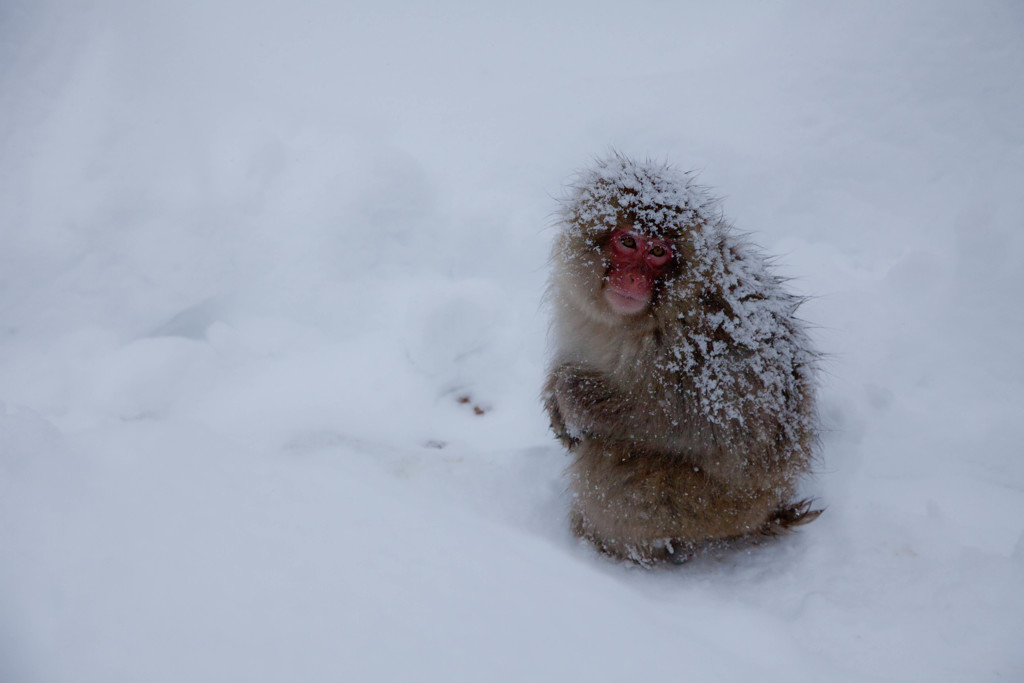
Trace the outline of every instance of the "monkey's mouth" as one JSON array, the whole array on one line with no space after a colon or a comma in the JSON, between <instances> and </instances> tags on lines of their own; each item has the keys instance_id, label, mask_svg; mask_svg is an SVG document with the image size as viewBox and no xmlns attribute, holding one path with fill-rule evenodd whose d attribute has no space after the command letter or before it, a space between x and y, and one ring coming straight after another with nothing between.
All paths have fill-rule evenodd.
<instances>
[{"instance_id":1,"label":"monkey's mouth","mask_svg":"<svg viewBox=\"0 0 1024 683\"><path fill-rule=\"evenodd\" d=\"M617 313L621 315L633 315L641 312L647 308L648 302L648 297L637 293L619 290L611 286L606 286L604 290L604 297L612 309Z\"/></svg>"}]
</instances>

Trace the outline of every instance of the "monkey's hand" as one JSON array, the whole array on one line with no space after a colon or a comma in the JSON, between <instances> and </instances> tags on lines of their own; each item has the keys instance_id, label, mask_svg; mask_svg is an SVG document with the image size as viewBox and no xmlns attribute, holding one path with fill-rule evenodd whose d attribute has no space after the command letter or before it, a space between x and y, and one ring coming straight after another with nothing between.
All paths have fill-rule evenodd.
<instances>
[{"instance_id":1,"label":"monkey's hand","mask_svg":"<svg viewBox=\"0 0 1024 683\"><path fill-rule=\"evenodd\" d=\"M556 386L558 379L558 371L557 369L548 376L542 395L545 408L549 415L551 428L561 443L570 450L579 442L579 438L570 434L562 414L559 401L556 392Z\"/></svg>"}]
</instances>

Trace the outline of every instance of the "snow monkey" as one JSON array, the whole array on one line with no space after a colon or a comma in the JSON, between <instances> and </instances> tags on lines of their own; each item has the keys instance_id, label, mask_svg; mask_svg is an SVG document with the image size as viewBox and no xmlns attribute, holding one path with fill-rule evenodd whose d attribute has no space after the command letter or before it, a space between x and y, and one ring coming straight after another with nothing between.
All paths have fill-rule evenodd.
<instances>
[{"instance_id":1,"label":"snow monkey","mask_svg":"<svg viewBox=\"0 0 1024 683\"><path fill-rule=\"evenodd\" d=\"M795 312L802 300L784 291L782 280L769 271L765 256L732 230L717 209L717 203L686 174L662 164L636 162L615 152L581 174L562 203L549 290L553 313L553 357L543 396L553 430L573 458L568 468L572 501L571 521L574 532L610 555L648 565L663 560L683 562L699 550L780 532L818 517L809 500L794 500L798 478L809 471L816 444L815 371L817 357Z\"/></svg>"}]
</instances>

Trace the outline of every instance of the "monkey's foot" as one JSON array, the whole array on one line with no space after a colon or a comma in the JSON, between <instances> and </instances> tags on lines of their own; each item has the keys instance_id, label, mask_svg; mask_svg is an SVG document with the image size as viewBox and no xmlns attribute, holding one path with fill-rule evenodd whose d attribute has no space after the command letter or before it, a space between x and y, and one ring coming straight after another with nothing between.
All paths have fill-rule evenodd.
<instances>
[{"instance_id":1,"label":"monkey's foot","mask_svg":"<svg viewBox=\"0 0 1024 683\"><path fill-rule=\"evenodd\" d=\"M572 510L570 518L570 524L574 535L589 542L600 552L615 558L632 562L645 567L650 567L664 563L679 565L686 563L697 554L700 544L686 539L670 538L661 538L639 541L624 542L618 539L602 536L586 519L578 510Z\"/></svg>"},{"instance_id":2,"label":"monkey's foot","mask_svg":"<svg viewBox=\"0 0 1024 683\"><path fill-rule=\"evenodd\" d=\"M804 499L779 508L769 517L761 531L763 535L775 536L787 533L795 527L806 524L814 520L822 514L825 509L812 509L813 499Z\"/></svg>"}]
</instances>

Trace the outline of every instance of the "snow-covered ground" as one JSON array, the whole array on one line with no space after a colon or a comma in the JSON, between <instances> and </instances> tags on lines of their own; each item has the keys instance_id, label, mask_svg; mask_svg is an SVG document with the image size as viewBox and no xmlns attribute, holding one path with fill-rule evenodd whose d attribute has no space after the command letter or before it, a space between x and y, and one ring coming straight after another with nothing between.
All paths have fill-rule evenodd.
<instances>
[{"instance_id":1,"label":"snow-covered ground","mask_svg":"<svg viewBox=\"0 0 1024 683\"><path fill-rule=\"evenodd\" d=\"M1024 409L1024 8L1012 0L833 3L250 2L7 2L0 5L0 682L233 681L1024 681ZM693 169L724 198L725 213L779 260L795 291L815 297L802 309L828 359L821 396L827 431L818 475L806 486L829 510L799 534L756 550L654 571L611 562L570 537L561 471L566 461L539 406L548 328L542 300L554 202L571 173L611 147Z\"/></svg>"}]
</instances>

